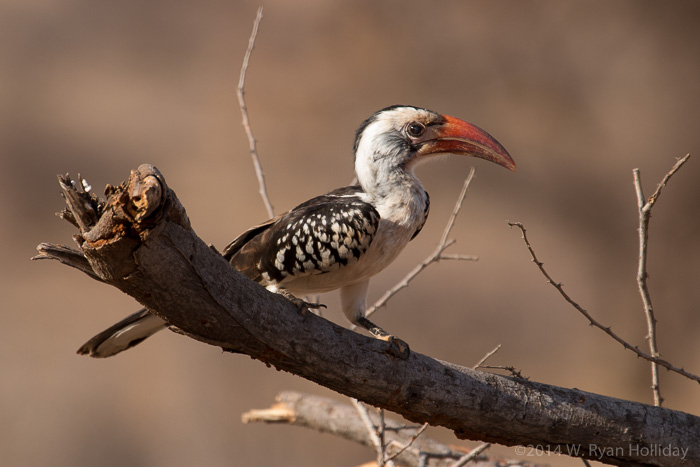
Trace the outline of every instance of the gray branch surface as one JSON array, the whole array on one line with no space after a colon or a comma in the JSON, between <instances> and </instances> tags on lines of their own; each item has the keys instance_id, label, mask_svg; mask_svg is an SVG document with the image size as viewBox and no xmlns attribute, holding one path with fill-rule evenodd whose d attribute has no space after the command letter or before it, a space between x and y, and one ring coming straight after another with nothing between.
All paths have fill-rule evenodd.
<instances>
[{"instance_id":1,"label":"gray branch surface","mask_svg":"<svg viewBox=\"0 0 700 467\"><path fill-rule=\"evenodd\" d=\"M369 447L374 446L366 427L355 408L349 405L323 397L291 391L286 391L277 395L275 402L270 408L252 410L242 415L243 423L281 423L308 428L324 433L332 434ZM470 451L462 447L447 445L425 436L415 436L421 431L421 424L408 427L398 421L387 418L385 422L385 436L389 457L397 453L396 460L403 467L419 467L423 461L426 467L449 467ZM506 466L533 467L538 464L504 459L490 459L484 455L476 455L469 465L479 467L502 467ZM378 415L372 421L375 426L379 424Z\"/></svg>"},{"instance_id":2,"label":"gray branch surface","mask_svg":"<svg viewBox=\"0 0 700 467\"><path fill-rule=\"evenodd\" d=\"M98 203L67 177L60 179L74 221L81 233L74 237L86 262L57 245L39 244L37 258L55 258L127 293L188 336L230 352L246 354L280 370L284 370L371 405L395 412L412 421L451 429L458 438L509 445L535 446L617 465L700 466L700 417L677 411L561 387L486 373L447 363L413 351L407 361L391 358L386 352L386 343L340 327L311 313L300 314L295 305L246 278L196 235L180 202L159 171L150 165L142 165L120 186L107 188L107 201Z\"/></svg>"}]
</instances>

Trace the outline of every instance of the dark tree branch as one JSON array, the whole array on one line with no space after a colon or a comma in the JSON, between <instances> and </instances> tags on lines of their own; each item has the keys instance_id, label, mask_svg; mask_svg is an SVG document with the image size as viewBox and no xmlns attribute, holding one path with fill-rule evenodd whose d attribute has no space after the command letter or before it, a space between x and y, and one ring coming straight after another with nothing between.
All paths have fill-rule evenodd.
<instances>
[{"instance_id":1,"label":"dark tree branch","mask_svg":"<svg viewBox=\"0 0 700 467\"><path fill-rule=\"evenodd\" d=\"M172 190L168 188L162 175L153 166L143 165L124 184L109 190L106 203L92 206L93 214L81 204L71 212L84 228L77 241L95 276L128 294L190 337L232 352L246 354L265 363L369 404L396 412L411 421L445 427L453 431L457 437L507 445L543 445L564 450L579 446L572 454L618 465L678 465L682 459L689 465L700 464L700 418L685 413L566 388L490 374L443 362L413 351L407 361L388 357L385 342L347 330L309 312L302 316L295 305L244 277L194 234L185 211ZM40 248L38 256L57 259L49 249ZM71 184L66 184L68 191L77 189Z\"/></svg>"}]
</instances>

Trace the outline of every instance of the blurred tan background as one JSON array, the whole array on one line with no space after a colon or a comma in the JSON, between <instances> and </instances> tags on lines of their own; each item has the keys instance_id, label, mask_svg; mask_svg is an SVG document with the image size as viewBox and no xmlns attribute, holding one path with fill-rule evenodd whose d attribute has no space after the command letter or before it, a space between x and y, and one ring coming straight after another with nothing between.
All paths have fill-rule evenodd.
<instances>
[{"instance_id":1,"label":"blurred tan background","mask_svg":"<svg viewBox=\"0 0 700 467\"><path fill-rule=\"evenodd\" d=\"M433 202L427 226L396 263L372 282L371 298L376 298L433 250L470 166L478 170L453 234L459 241L449 252L479 255L479 262L434 264L375 318L377 322L409 342L413 350L470 367L499 343L504 346L490 364L514 365L533 380L651 403L649 365L591 327L546 284L531 262L517 231L506 226L506 219L524 222L538 254L554 276L593 315L646 351L646 326L636 285L637 219L631 169L640 167L647 196L679 156L697 153L674 178L654 210L650 244L650 284L663 357L696 373L700 372L699 245L700 158L700 2L616 1L384 1L328 2L311 0L294 2L268 1L245 87L251 119L276 212L352 180L351 150L355 128L372 112L390 104L407 103L458 116L487 129L510 151L519 166L515 175L484 161L452 158L418 169ZM76 348L94 334L138 308L132 299L57 263L28 261L41 241L71 244L72 227L53 216L62 206L55 174L83 174L100 194L107 183L119 183L142 162L156 164L183 202L199 236L221 248L246 227L265 219L234 93L257 2L96 2L88 0L3 0L0 4L0 187L3 323L0 327L0 463L10 466L356 465L375 457L367 448L299 428L241 424L242 411L269 406L278 390L292 389L341 398L301 379L171 333L163 333L119 357L101 361L75 355ZM661 389L667 407L700 414L698 385L662 370ZM345 325L335 294L327 294L328 318ZM527 459L557 465L582 465L580 461L556 457ZM430 428L429 435L457 444L448 431ZM500 447L491 452L514 457L513 449Z\"/></svg>"}]
</instances>

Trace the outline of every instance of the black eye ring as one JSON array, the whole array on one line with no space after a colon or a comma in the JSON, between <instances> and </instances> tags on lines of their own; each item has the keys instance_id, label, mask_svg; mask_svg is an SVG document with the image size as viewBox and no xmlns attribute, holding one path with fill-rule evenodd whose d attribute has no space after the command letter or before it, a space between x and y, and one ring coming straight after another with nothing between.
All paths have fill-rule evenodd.
<instances>
[{"instance_id":1,"label":"black eye ring","mask_svg":"<svg viewBox=\"0 0 700 467\"><path fill-rule=\"evenodd\" d=\"M406 129L406 133L411 137L416 138L422 136L427 128L421 123L417 122L412 122L407 125Z\"/></svg>"}]
</instances>

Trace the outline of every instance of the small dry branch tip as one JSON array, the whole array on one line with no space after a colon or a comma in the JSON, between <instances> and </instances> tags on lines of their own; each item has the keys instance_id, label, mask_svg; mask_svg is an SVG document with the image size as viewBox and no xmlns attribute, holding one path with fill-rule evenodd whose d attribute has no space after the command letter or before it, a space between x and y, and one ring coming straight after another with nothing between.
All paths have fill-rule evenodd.
<instances>
[{"instance_id":1,"label":"small dry branch tip","mask_svg":"<svg viewBox=\"0 0 700 467\"><path fill-rule=\"evenodd\" d=\"M485 443L472 450L472 451L456 461L451 467L461 467L466 465L473 460L474 460L481 454L491 446L491 443Z\"/></svg>"},{"instance_id":2,"label":"small dry branch tip","mask_svg":"<svg viewBox=\"0 0 700 467\"><path fill-rule=\"evenodd\" d=\"M259 187L259 193L265 206L267 213L270 218L274 217L274 210L269 198L267 191L264 173L260 161L257 150L257 144L250 125L246 101L245 100L245 81L248 67L251 55L254 48L258 31L263 15L263 8L261 5L257 11L248 45L242 65L237 90L237 95L242 117L242 123L248 139L249 145L249 149L258 181Z\"/></svg>"}]
</instances>

